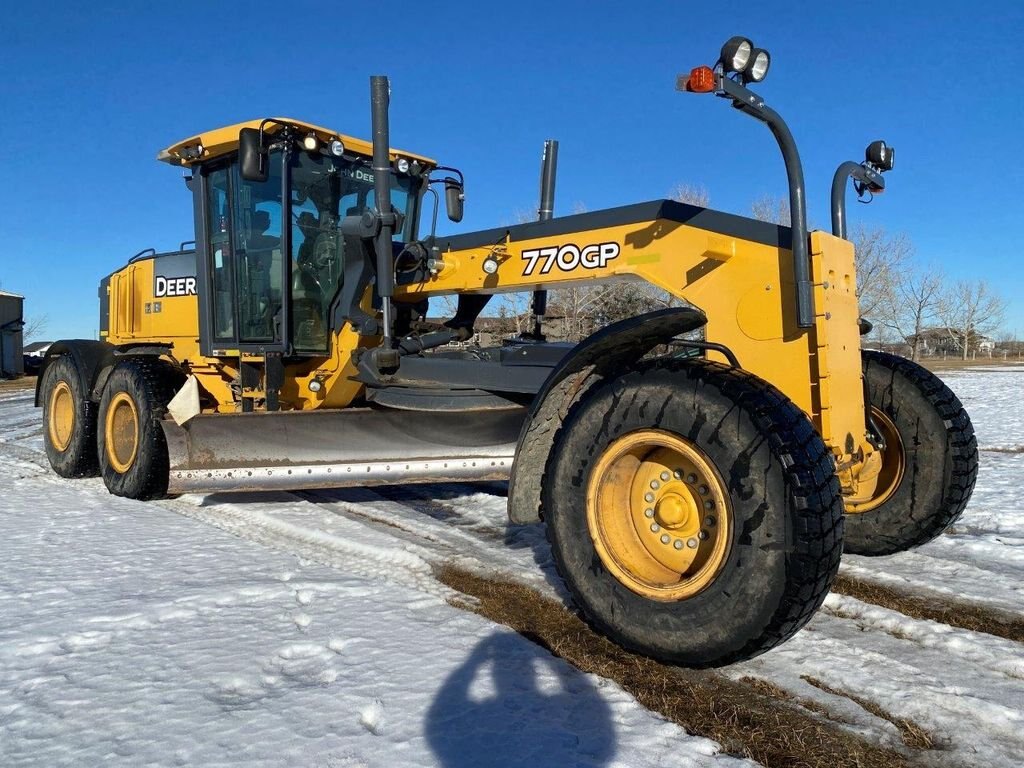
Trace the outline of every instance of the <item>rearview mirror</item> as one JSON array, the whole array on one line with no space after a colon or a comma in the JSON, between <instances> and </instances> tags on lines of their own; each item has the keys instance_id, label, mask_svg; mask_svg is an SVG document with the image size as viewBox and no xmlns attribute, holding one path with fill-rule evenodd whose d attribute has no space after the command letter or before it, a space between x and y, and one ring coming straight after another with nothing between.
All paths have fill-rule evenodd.
<instances>
[{"instance_id":1,"label":"rearview mirror","mask_svg":"<svg viewBox=\"0 0 1024 768\"><path fill-rule=\"evenodd\" d=\"M454 178L450 177L444 178L446 210L449 220L456 223L461 222L464 211L464 190L462 184Z\"/></svg>"},{"instance_id":2,"label":"rearview mirror","mask_svg":"<svg viewBox=\"0 0 1024 768\"><path fill-rule=\"evenodd\" d=\"M261 134L259 130L251 128L242 128L239 134L239 156L240 172L243 179L247 181L264 182L268 179L267 159L269 154L262 148Z\"/></svg>"}]
</instances>

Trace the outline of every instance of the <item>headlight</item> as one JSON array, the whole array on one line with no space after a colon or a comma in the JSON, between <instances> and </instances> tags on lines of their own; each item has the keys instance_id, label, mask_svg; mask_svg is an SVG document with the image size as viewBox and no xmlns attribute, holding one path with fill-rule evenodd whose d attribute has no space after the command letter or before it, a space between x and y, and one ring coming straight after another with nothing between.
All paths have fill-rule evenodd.
<instances>
[{"instance_id":1,"label":"headlight","mask_svg":"<svg viewBox=\"0 0 1024 768\"><path fill-rule=\"evenodd\" d=\"M409 172L410 164L409 159L400 157L395 160L394 166L398 172L404 174Z\"/></svg>"},{"instance_id":2,"label":"headlight","mask_svg":"<svg viewBox=\"0 0 1024 768\"><path fill-rule=\"evenodd\" d=\"M752 42L747 38L740 36L736 36L729 39L722 47L720 61L726 70L732 72L741 72L748 66L753 48Z\"/></svg>"},{"instance_id":3,"label":"headlight","mask_svg":"<svg viewBox=\"0 0 1024 768\"><path fill-rule=\"evenodd\" d=\"M339 139L335 139L330 142L329 148L332 155L336 157L340 157L344 154L345 148L343 142Z\"/></svg>"},{"instance_id":4,"label":"headlight","mask_svg":"<svg viewBox=\"0 0 1024 768\"><path fill-rule=\"evenodd\" d=\"M483 261L482 266L484 272L489 275L495 274L498 270L499 263L493 256L489 256Z\"/></svg>"},{"instance_id":5,"label":"headlight","mask_svg":"<svg viewBox=\"0 0 1024 768\"><path fill-rule=\"evenodd\" d=\"M744 80L748 82L761 82L765 77L770 65L770 55L765 49L754 49L751 54L750 58L750 62L747 69L744 73Z\"/></svg>"},{"instance_id":6,"label":"headlight","mask_svg":"<svg viewBox=\"0 0 1024 768\"><path fill-rule=\"evenodd\" d=\"M304 137L302 142L304 149L311 152L316 150L319 146L319 142L315 134L309 133Z\"/></svg>"}]
</instances>

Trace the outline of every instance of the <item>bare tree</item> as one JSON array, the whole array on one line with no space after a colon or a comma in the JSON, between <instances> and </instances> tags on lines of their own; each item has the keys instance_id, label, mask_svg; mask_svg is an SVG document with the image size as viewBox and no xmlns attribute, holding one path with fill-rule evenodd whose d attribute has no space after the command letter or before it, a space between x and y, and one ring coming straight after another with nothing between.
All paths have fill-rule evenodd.
<instances>
[{"instance_id":1,"label":"bare tree","mask_svg":"<svg viewBox=\"0 0 1024 768\"><path fill-rule=\"evenodd\" d=\"M680 202L700 207L707 208L710 200L708 190L702 185L696 185L688 183L678 183L672 190L670 194L670 199Z\"/></svg>"},{"instance_id":2,"label":"bare tree","mask_svg":"<svg viewBox=\"0 0 1024 768\"><path fill-rule=\"evenodd\" d=\"M976 349L983 336L993 333L1003 321L1006 308L1006 301L993 291L985 280L969 281L959 281L944 292L938 303L938 315L949 334L951 340L961 352L963 360L967 360L971 350Z\"/></svg>"},{"instance_id":3,"label":"bare tree","mask_svg":"<svg viewBox=\"0 0 1024 768\"><path fill-rule=\"evenodd\" d=\"M941 270L933 266L918 267L906 264L894 277L891 294L886 299L889 305L883 308L884 316L880 321L897 332L899 336L911 345L911 360L918 360L921 351L922 333L927 325L934 321L940 303L945 278Z\"/></svg>"},{"instance_id":4,"label":"bare tree","mask_svg":"<svg viewBox=\"0 0 1024 768\"><path fill-rule=\"evenodd\" d=\"M791 218L788 198L766 194L754 200L751 205L751 212L753 217L758 220L783 226L791 226Z\"/></svg>"},{"instance_id":5,"label":"bare tree","mask_svg":"<svg viewBox=\"0 0 1024 768\"><path fill-rule=\"evenodd\" d=\"M44 314L31 317L27 319L22 330L23 343L29 343L39 337L47 328L49 321L48 315Z\"/></svg>"},{"instance_id":6,"label":"bare tree","mask_svg":"<svg viewBox=\"0 0 1024 768\"><path fill-rule=\"evenodd\" d=\"M511 335L520 335L531 328L532 308L526 294L518 293L504 293L496 296L496 312L499 323L497 330L501 333Z\"/></svg>"},{"instance_id":7,"label":"bare tree","mask_svg":"<svg viewBox=\"0 0 1024 768\"><path fill-rule=\"evenodd\" d=\"M890 317L878 317L882 321L891 320L892 309L896 306L900 284L913 279L914 271L910 261L913 247L908 237L901 233L890 235L882 228L869 228L861 224L855 228L851 240L854 244L859 309L862 316L873 318L888 311Z\"/></svg>"},{"instance_id":8,"label":"bare tree","mask_svg":"<svg viewBox=\"0 0 1024 768\"><path fill-rule=\"evenodd\" d=\"M588 336L600 326L599 305L604 298L604 287L590 285L579 285L559 289L550 293L548 312L549 316L562 318L562 336L568 341L577 342Z\"/></svg>"}]
</instances>

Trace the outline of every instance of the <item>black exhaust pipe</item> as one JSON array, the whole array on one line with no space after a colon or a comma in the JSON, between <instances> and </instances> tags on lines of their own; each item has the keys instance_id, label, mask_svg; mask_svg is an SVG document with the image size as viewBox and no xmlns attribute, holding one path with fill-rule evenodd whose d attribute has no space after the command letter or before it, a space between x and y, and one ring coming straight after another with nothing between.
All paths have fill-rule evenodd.
<instances>
[{"instance_id":1,"label":"black exhaust pipe","mask_svg":"<svg viewBox=\"0 0 1024 768\"><path fill-rule=\"evenodd\" d=\"M394 292L394 273L392 243L396 220L391 206L390 187L391 167L389 153L389 108L390 88L387 76L377 75L370 78L371 102L372 137L373 154L372 159L376 208L376 217L379 223L378 231L374 240L377 272L376 279L377 292L381 299L383 319L383 334L382 349L386 351L392 349L392 311L391 298Z\"/></svg>"},{"instance_id":2,"label":"black exhaust pipe","mask_svg":"<svg viewBox=\"0 0 1024 768\"><path fill-rule=\"evenodd\" d=\"M557 167L558 141L553 139L545 140L540 180L540 200L538 212L538 221L549 221L553 216L555 186ZM548 290L536 290L533 295L532 307L534 318L533 336L540 340L544 339L542 328L542 319L546 313Z\"/></svg>"}]
</instances>

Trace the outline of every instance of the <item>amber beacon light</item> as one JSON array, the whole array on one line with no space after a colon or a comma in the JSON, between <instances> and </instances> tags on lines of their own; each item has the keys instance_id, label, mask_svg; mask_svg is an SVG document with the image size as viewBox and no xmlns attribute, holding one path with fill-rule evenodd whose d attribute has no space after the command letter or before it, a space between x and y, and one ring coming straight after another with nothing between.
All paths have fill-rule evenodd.
<instances>
[{"instance_id":1,"label":"amber beacon light","mask_svg":"<svg viewBox=\"0 0 1024 768\"><path fill-rule=\"evenodd\" d=\"M719 58L714 67L702 66L692 69L689 75L680 75L677 79L677 90L698 93L722 92L723 88L721 80L727 78L743 85L762 82L767 74L771 60L770 54L764 49L756 48L750 39L740 36L736 36L729 39L722 47Z\"/></svg>"}]
</instances>

